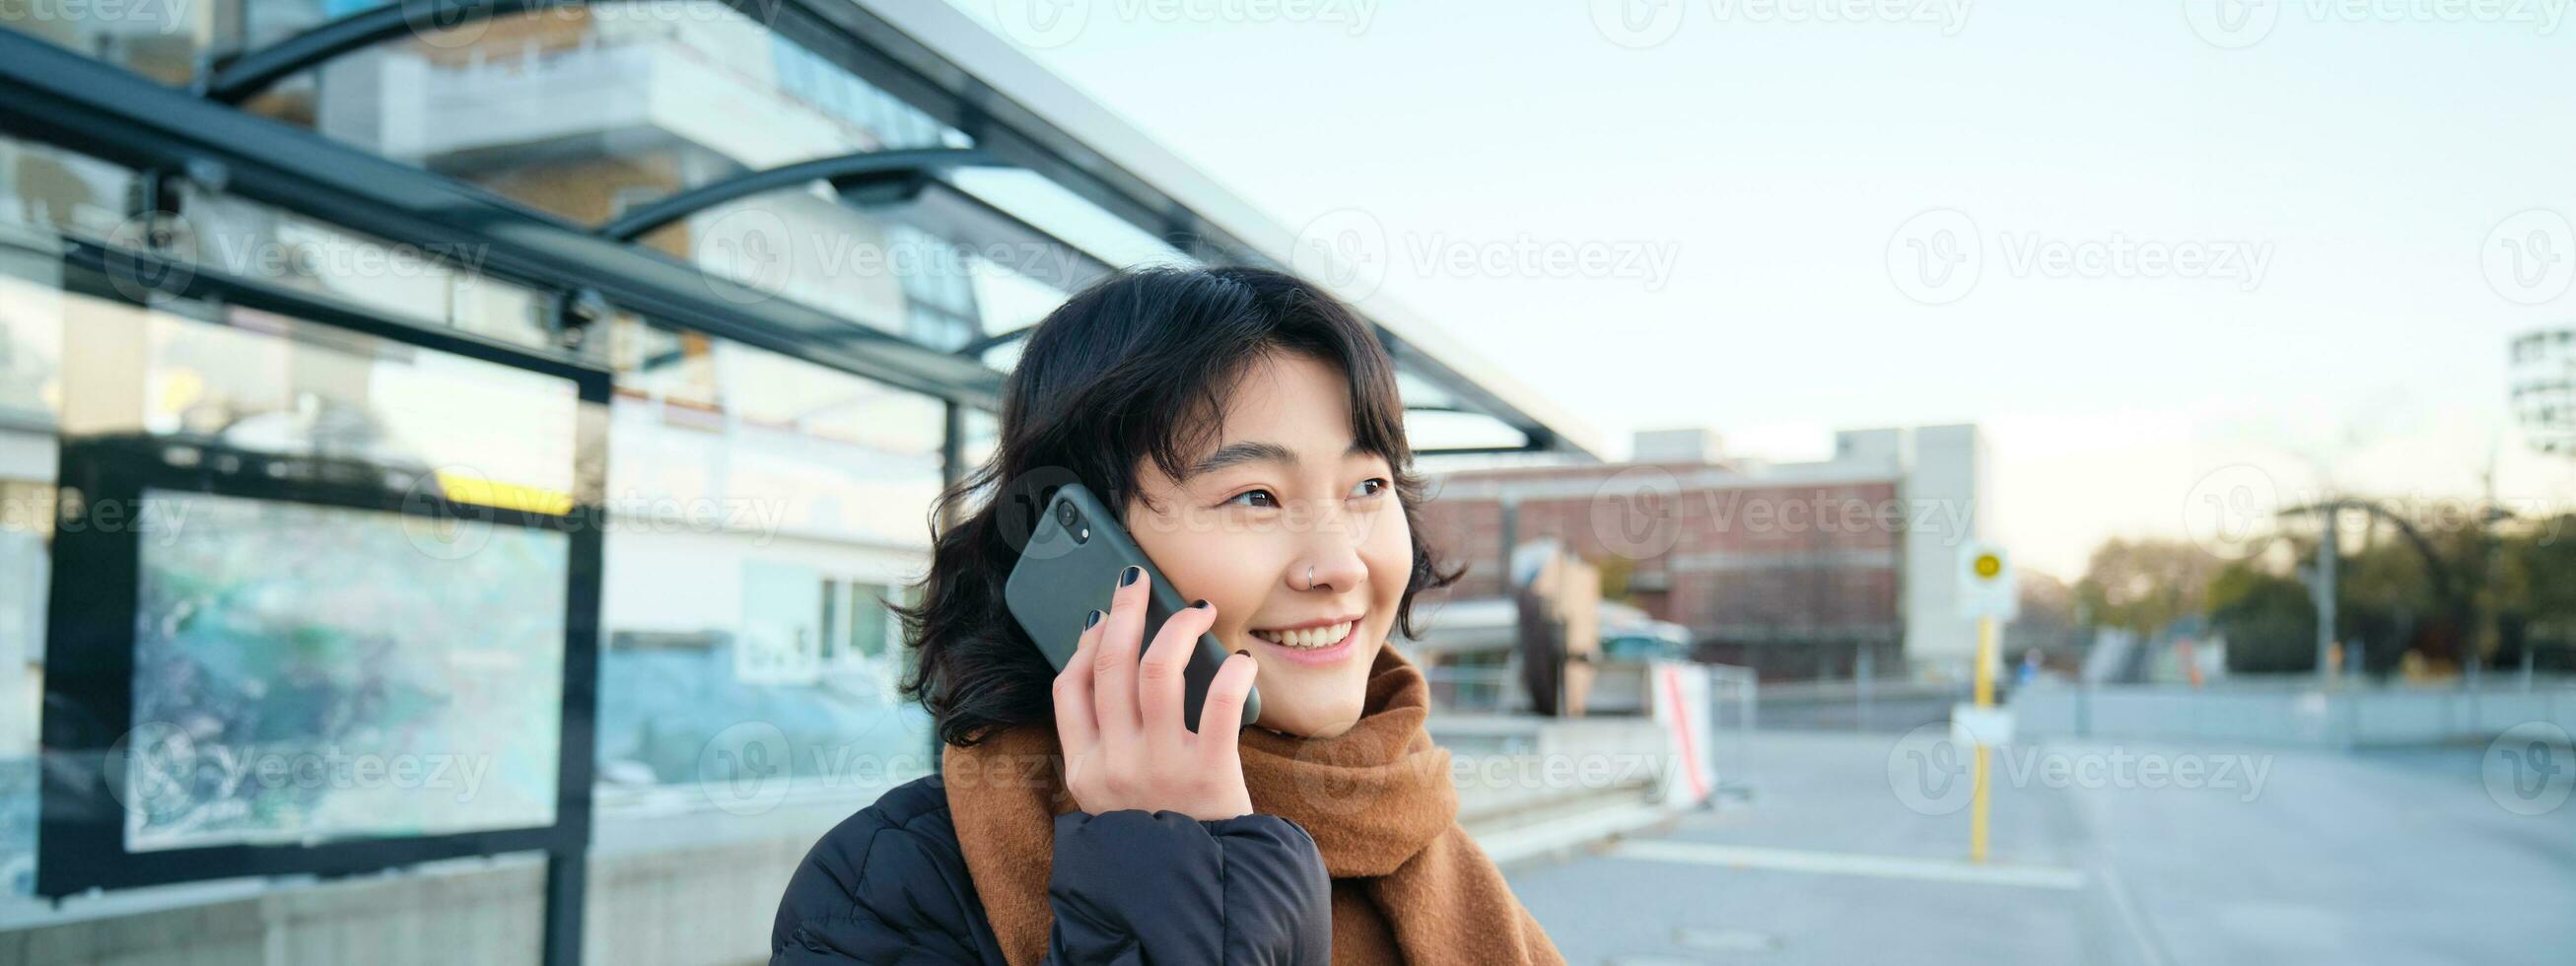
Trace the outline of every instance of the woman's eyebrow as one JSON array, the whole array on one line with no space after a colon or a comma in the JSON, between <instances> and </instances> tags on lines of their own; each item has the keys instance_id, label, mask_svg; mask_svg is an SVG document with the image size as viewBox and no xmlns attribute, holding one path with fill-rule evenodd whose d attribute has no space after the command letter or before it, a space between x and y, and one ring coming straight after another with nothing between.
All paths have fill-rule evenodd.
<instances>
[{"instance_id":1,"label":"woman's eyebrow","mask_svg":"<svg viewBox=\"0 0 2576 966\"><path fill-rule=\"evenodd\" d=\"M1266 462L1295 466L1301 462L1292 450L1279 444L1265 441L1244 441L1223 445L1197 462L1182 478L1187 479L1245 463ZM1369 450L1355 441L1344 454L1345 458L1365 454Z\"/></svg>"}]
</instances>

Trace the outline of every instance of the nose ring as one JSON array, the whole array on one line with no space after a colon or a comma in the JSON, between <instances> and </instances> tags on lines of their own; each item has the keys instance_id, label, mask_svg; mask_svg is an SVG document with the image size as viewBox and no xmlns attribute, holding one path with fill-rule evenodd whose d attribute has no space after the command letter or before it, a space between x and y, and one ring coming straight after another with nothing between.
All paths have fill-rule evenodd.
<instances>
[{"instance_id":1,"label":"nose ring","mask_svg":"<svg viewBox=\"0 0 2576 966\"><path fill-rule=\"evenodd\" d=\"M1310 565L1308 575L1308 587L1304 589L1311 591L1314 587L1315 583L1313 575L1314 571L1314 565Z\"/></svg>"}]
</instances>

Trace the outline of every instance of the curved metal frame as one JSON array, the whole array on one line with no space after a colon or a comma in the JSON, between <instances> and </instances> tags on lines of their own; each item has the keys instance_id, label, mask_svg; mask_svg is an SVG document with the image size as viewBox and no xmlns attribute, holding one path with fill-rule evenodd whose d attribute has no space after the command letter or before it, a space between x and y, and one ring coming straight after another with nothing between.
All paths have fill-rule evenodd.
<instances>
[{"instance_id":1,"label":"curved metal frame","mask_svg":"<svg viewBox=\"0 0 2576 966\"><path fill-rule=\"evenodd\" d=\"M717 204L818 181L828 182L844 192L869 185L900 182L935 170L998 165L986 151L968 148L932 148L865 152L803 162L743 174L677 193L624 214L597 228L596 234L620 241L632 241L649 232Z\"/></svg>"},{"instance_id":2,"label":"curved metal frame","mask_svg":"<svg viewBox=\"0 0 2576 966\"><path fill-rule=\"evenodd\" d=\"M408 35L541 10L621 0L396 0L390 4L353 13L319 25L275 43L246 53L214 67L198 85L198 94L218 102L238 105L287 77L322 65L332 59Z\"/></svg>"}]
</instances>

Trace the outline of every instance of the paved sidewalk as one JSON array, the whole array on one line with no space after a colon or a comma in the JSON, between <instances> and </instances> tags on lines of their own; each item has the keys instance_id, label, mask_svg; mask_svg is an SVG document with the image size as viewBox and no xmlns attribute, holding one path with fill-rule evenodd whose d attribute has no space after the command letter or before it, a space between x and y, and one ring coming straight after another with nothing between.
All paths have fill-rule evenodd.
<instances>
[{"instance_id":1,"label":"paved sidewalk","mask_svg":"<svg viewBox=\"0 0 2576 966\"><path fill-rule=\"evenodd\" d=\"M1895 790L1923 774L1897 735L1768 732L1756 736L1747 756L1754 797L1571 861L1523 863L1506 869L1514 887L1575 964L1764 963L2051 964L2566 963L2576 939L2576 802L2539 817L2510 813L2489 796L2479 774L2481 747L2360 755L2166 744L2055 743L2010 750L1995 764L1992 863L1967 864L1968 812L1940 813L1956 799ZM2175 787L2171 776L2188 767L2196 787Z\"/></svg>"}]
</instances>

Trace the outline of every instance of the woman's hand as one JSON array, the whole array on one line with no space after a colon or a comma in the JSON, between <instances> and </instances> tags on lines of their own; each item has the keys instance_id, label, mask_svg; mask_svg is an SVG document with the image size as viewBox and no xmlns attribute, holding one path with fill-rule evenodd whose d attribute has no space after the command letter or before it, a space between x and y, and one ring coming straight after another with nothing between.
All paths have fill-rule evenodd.
<instances>
[{"instance_id":1,"label":"woman's hand","mask_svg":"<svg viewBox=\"0 0 2576 966\"><path fill-rule=\"evenodd\" d=\"M1176 811L1204 821L1232 818L1252 812L1238 753L1239 721L1256 672L1256 662L1244 651L1228 657L1213 680L1201 710L1201 729L1194 733L1184 723L1185 669L1201 635L1214 623L1214 606L1204 601L1171 615L1139 662L1138 653L1149 589L1138 568L1130 567L1107 613L1082 632L1076 653L1054 680L1053 697L1068 786L1079 808L1091 815L1126 809Z\"/></svg>"}]
</instances>

